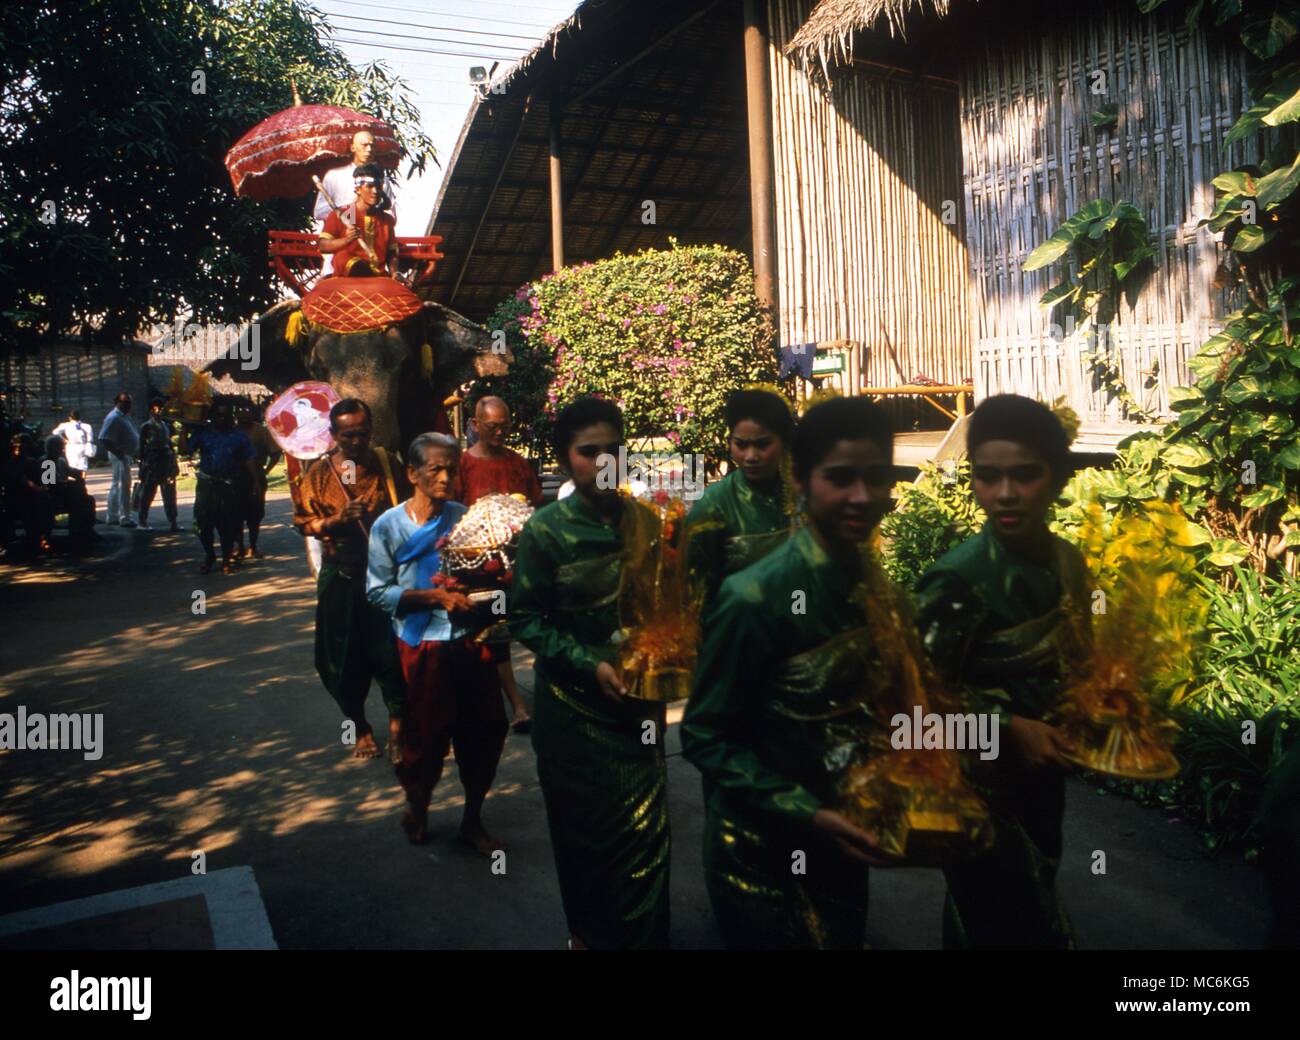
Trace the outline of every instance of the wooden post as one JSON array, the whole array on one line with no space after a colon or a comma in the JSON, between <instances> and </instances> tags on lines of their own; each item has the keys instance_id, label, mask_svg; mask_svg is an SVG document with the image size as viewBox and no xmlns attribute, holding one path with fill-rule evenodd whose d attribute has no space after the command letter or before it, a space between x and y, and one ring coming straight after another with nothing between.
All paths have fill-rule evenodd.
<instances>
[{"instance_id":1,"label":"wooden post","mask_svg":"<svg viewBox=\"0 0 1300 1040\"><path fill-rule=\"evenodd\" d=\"M552 251L552 261L553 271L559 271L564 265L562 176L561 153L561 109L558 97L553 92L550 102L550 196Z\"/></svg>"},{"instance_id":2,"label":"wooden post","mask_svg":"<svg viewBox=\"0 0 1300 1040\"><path fill-rule=\"evenodd\" d=\"M780 338L779 324L774 209L773 145L770 103L769 44L766 20L766 0L744 0L744 42L751 197L752 243L756 294L760 305L770 309L774 333Z\"/></svg>"}]
</instances>

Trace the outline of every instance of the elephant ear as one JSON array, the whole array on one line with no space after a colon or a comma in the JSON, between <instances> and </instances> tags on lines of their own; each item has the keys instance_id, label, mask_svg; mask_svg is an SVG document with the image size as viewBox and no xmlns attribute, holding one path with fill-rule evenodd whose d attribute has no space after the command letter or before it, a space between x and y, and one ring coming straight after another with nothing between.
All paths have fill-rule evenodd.
<instances>
[{"instance_id":1,"label":"elephant ear","mask_svg":"<svg viewBox=\"0 0 1300 1040\"><path fill-rule=\"evenodd\" d=\"M306 366L303 346L290 343L287 336L291 321L301 310L301 300L291 299L276 304L251 323L256 328L258 349L255 367L245 368L240 355L240 344L231 345L229 357L220 358L206 365L204 369L218 377L228 376L236 382L260 384L277 393L298 382L311 378Z\"/></svg>"},{"instance_id":2,"label":"elephant ear","mask_svg":"<svg viewBox=\"0 0 1300 1040\"><path fill-rule=\"evenodd\" d=\"M488 329L440 303L425 300L423 307L425 323L425 341L431 348L433 370L431 380L436 392L451 393L455 388L480 376L497 373L495 368L505 369L501 358L492 354L492 338Z\"/></svg>"}]
</instances>

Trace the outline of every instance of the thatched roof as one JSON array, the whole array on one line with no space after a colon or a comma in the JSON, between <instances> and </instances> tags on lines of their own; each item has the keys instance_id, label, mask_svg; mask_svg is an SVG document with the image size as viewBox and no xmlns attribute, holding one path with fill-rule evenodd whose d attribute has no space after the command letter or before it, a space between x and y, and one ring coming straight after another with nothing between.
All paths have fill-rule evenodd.
<instances>
[{"instance_id":1,"label":"thatched roof","mask_svg":"<svg viewBox=\"0 0 1300 1040\"><path fill-rule=\"evenodd\" d=\"M786 52L807 68L819 65L825 72L830 64L851 61L854 35L868 29L887 29L891 36L905 37L906 21L911 16L933 13L941 17L947 15L953 0L821 0L786 48Z\"/></svg>"},{"instance_id":2,"label":"thatched roof","mask_svg":"<svg viewBox=\"0 0 1300 1040\"><path fill-rule=\"evenodd\" d=\"M565 263L570 266L647 248L666 248L671 237L687 245L712 241L747 250L751 231L741 5L731 0L588 0L471 105L437 198L428 233L442 236L444 254L427 287L430 298L483 322L499 302L551 270L549 147L552 106L561 116ZM650 223L643 217L646 200L656 203Z\"/></svg>"}]
</instances>

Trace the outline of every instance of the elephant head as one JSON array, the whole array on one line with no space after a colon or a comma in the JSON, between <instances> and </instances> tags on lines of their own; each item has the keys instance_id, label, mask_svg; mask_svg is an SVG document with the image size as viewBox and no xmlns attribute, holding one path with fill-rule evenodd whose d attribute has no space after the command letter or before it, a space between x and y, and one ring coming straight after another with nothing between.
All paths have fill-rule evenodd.
<instances>
[{"instance_id":1,"label":"elephant head","mask_svg":"<svg viewBox=\"0 0 1300 1040\"><path fill-rule=\"evenodd\" d=\"M215 374L261 383L277 393L303 379L316 379L330 384L341 396L363 399L372 411L374 443L401 452L417 434L438 427L438 413L458 387L479 377L505 374L513 358L508 350L496 353L488 330L440 304L423 300L419 313L382 329L345 334L307 323L296 344L286 338L292 316L302 308L299 300L278 303L255 321L260 337L260 356L256 368L244 369L234 356L214 361L206 367ZM432 356L432 369L429 373L425 344Z\"/></svg>"}]
</instances>

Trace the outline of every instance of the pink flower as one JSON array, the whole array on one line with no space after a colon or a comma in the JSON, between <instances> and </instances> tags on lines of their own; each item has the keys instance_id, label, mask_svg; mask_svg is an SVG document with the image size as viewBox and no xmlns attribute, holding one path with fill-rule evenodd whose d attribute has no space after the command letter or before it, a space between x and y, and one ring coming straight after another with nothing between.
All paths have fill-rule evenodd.
<instances>
[{"instance_id":1,"label":"pink flower","mask_svg":"<svg viewBox=\"0 0 1300 1040\"><path fill-rule=\"evenodd\" d=\"M632 323L631 318L624 318L622 321L622 328L625 330L629 329Z\"/></svg>"},{"instance_id":2,"label":"pink flower","mask_svg":"<svg viewBox=\"0 0 1300 1040\"><path fill-rule=\"evenodd\" d=\"M666 305L660 304L653 307L652 309L655 314L660 315L664 314L667 310Z\"/></svg>"},{"instance_id":3,"label":"pink flower","mask_svg":"<svg viewBox=\"0 0 1300 1040\"><path fill-rule=\"evenodd\" d=\"M681 440L680 434L675 431L668 431L667 438L674 444L680 444Z\"/></svg>"}]
</instances>

